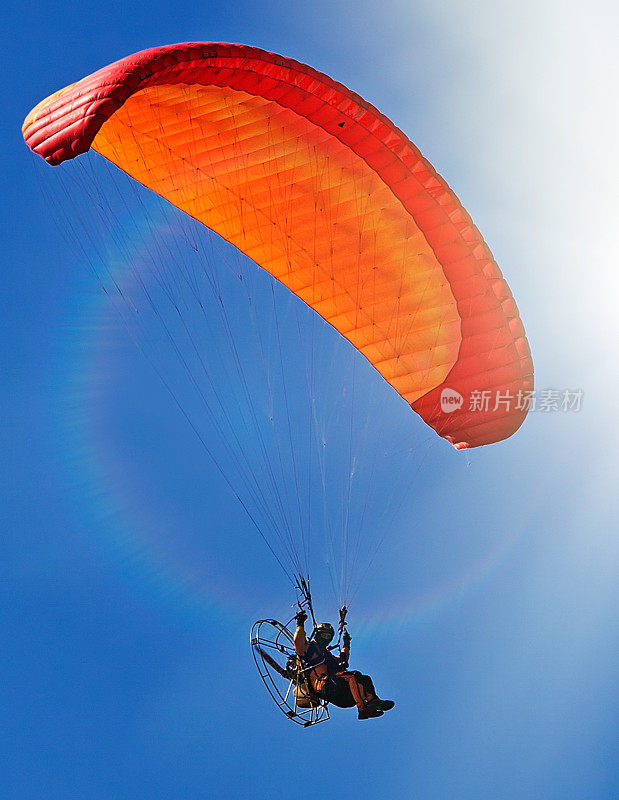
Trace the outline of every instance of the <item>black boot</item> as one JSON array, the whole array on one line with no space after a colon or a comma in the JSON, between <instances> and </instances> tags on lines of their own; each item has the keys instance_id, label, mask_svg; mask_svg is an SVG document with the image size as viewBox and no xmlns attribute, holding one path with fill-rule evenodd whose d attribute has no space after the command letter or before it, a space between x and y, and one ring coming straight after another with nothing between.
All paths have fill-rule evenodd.
<instances>
[{"instance_id":1,"label":"black boot","mask_svg":"<svg viewBox=\"0 0 619 800\"><path fill-rule=\"evenodd\" d=\"M379 710L384 712L390 710L395 706L395 702L391 700L383 700L376 698L369 702L366 707L373 709Z\"/></svg>"},{"instance_id":2,"label":"black boot","mask_svg":"<svg viewBox=\"0 0 619 800\"><path fill-rule=\"evenodd\" d=\"M375 707L370 704L366 704L365 706L358 710L358 718L359 720L378 717L383 715L383 711Z\"/></svg>"}]
</instances>

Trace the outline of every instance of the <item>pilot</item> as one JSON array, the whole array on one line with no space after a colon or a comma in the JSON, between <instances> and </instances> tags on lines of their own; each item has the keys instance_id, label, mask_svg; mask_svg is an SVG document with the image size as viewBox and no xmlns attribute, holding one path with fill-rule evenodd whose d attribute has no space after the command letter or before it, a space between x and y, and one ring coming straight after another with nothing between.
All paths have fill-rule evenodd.
<instances>
[{"instance_id":1,"label":"pilot","mask_svg":"<svg viewBox=\"0 0 619 800\"><path fill-rule=\"evenodd\" d=\"M297 625L294 636L294 648L302 663L308 677L311 688L319 697L339 707L346 708L357 706L359 720L382 716L384 712L394 707L394 701L378 699L371 677L356 671L349 671L348 667L351 637L345 629L342 638L343 646L338 657L334 656L328 647L334 636L334 628L328 623L321 623L315 629L310 639L307 639L304 624L307 619L307 614L301 610L296 616Z\"/></svg>"}]
</instances>

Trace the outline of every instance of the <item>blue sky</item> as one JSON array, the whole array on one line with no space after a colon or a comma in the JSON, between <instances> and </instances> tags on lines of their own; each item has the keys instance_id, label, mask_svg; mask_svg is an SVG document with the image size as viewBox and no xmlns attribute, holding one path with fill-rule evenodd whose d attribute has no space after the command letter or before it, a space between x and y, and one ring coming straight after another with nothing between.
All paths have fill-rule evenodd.
<instances>
[{"instance_id":1,"label":"blue sky","mask_svg":"<svg viewBox=\"0 0 619 800\"><path fill-rule=\"evenodd\" d=\"M2 796L12 798L295 798L300 774L322 775L339 797L602 799L618 796L619 557L616 458L618 430L616 223L616 112L611 109L615 11L599 2L578 10L558 3L210 3L104 3L8 5L3 26L4 87L2 113L3 184L2 381L2 631ZM53 91L124 55L163 43L216 40L254 44L306 62L350 86L377 106L408 134L455 190L487 239L517 299L531 341L538 388L584 390L580 413L532 414L513 440L460 455L438 441L425 461L400 459L396 489L410 494L361 590L352 623L354 665L372 674L380 692L398 703L383 719L359 723L352 712L335 711L329 723L304 732L277 715L255 673L248 646L249 627L259 616L285 616L292 600L269 555L183 420L126 337L77 251L60 228L53 198L56 172L34 161L21 140L20 123L33 105ZM392 404L381 430L405 431L398 404ZM423 440L427 431L412 415L405 445ZM322 609L332 617L335 601L325 592Z\"/></svg>"}]
</instances>

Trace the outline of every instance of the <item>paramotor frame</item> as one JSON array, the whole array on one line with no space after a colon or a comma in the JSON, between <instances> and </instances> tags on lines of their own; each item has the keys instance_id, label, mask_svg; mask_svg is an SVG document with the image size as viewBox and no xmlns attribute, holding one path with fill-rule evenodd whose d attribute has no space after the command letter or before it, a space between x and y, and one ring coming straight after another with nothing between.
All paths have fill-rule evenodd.
<instances>
[{"instance_id":1,"label":"paramotor frame","mask_svg":"<svg viewBox=\"0 0 619 800\"><path fill-rule=\"evenodd\" d=\"M305 671L294 649L293 636L287 626L271 619L256 621L252 627L250 638L253 656L261 678L274 701L287 718L303 727L309 727L330 718L327 702L314 694L309 686ZM287 658L284 667L276 660L276 656Z\"/></svg>"}]
</instances>

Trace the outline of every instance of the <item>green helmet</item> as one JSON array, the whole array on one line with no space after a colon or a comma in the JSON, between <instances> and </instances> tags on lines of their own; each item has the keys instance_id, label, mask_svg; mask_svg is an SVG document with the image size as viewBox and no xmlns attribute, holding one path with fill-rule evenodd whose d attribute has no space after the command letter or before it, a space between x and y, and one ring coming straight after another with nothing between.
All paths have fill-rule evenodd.
<instances>
[{"instance_id":1,"label":"green helmet","mask_svg":"<svg viewBox=\"0 0 619 800\"><path fill-rule=\"evenodd\" d=\"M313 636L313 639L325 647L331 642L334 637L334 630L331 624L327 623L322 623L316 626Z\"/></svg>"}]
</instances>

